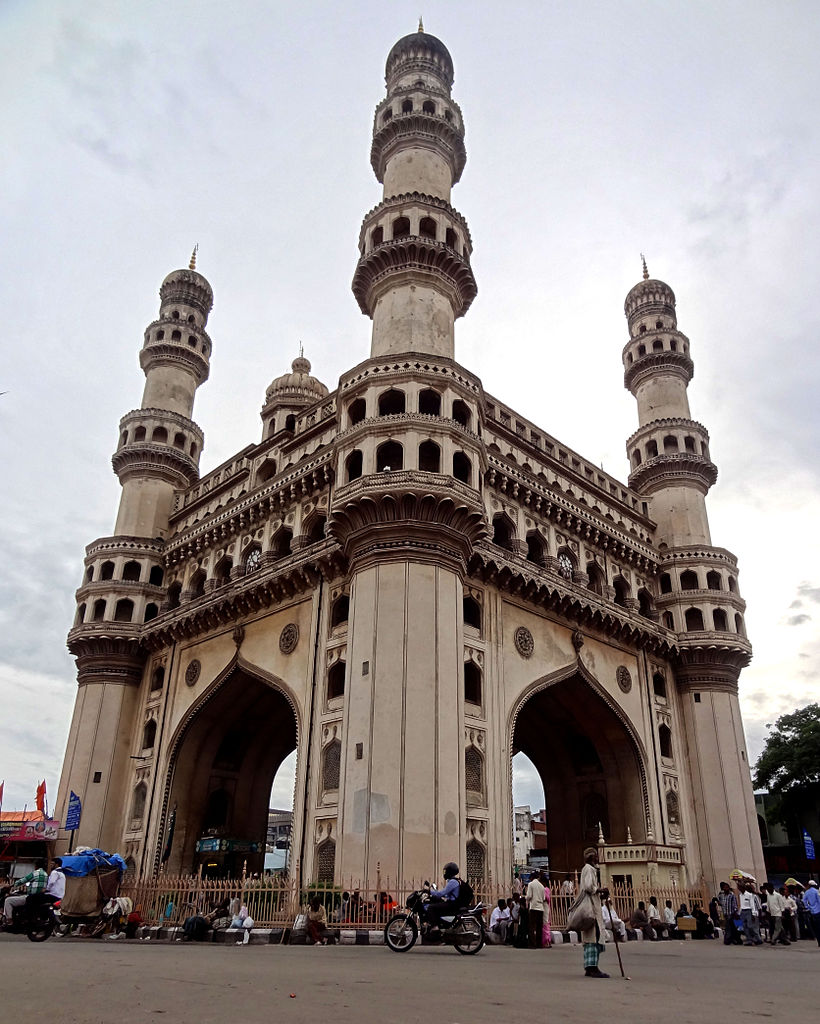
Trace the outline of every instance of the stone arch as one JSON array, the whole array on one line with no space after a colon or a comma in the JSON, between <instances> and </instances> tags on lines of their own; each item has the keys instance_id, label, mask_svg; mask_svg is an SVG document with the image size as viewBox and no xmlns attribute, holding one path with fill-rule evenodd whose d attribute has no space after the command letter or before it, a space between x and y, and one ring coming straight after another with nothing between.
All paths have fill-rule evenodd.
<instances>
[{"instance_id":1,"label":"stone arch","mask_svg":"<svg viewBox=\"0 0 820 1024\"><path fill-rule=\"evenodd\" d=\"M541 567L545 567L547 552L547 543L545 539L538 530L530 530L526 536L527 552L526 559Z\"/></svg>"},{"instance_id":2,"label":"stone arch","mask_svg":"<svg viewBox=\"0 0 820 1024\"><path fill-rule=\"evenodd\" d=\"M340 785L341 762L342 746L340 740L335 738L323 748L322 755L321 780L322 791L328 791L338 790Z\"/></svg>"},{"instance_id":3,"label":"stone arch","mask_svg":"<svg viewBox=\"0 0 820 1024\"><path fill-rule=\"evenodd\" d=\"M314 879L315 883L334 883L335 873L336 844L333 839L328 839L317 846L316 853Z\"/></svg>"},{"instance_id":4,"label":"stone arch","mask_svg":"<svg viewBox=\"0 0 820 1024\"><path fill-rule=\"evenodd\" d=\"M475 839L471 839L466 846L465 855L466 853L465 874L468 879L479 881L484 881L486 876L486 850L482 843Z\"/></svg>"},{"instance_id":5,"label":"stone arch","mask_svg":"<svg viewBox=\"0 0 820 1024\"><path fill-rule=\"evenodd\" d=\"M509 516L503 512L499 512L493 518L492 525L493 529L492 538L492 543L511 551L515 551L516 529L515 524Z\"/></svg>"},{"instance_id":6,"label":"stone arch","mask_svg":"<svg viewBox=\"0 0 820 1024\"><path fill-rule=\"evenodd\" d=\"M393 440L388 440L379 445L376 451L376 463L378 471L390 471L395 472L403 469L403 448L401 444Z\"/></svg>"},{"instance_id":7,"label":"stone arch","mask_svg":"<svg viewBox=\"0 0 820 1024\"><path fill-rule=\"evenodd\" d=\"M604 573L598 564L593 561L587 562L586 571L588 578L588 588L594 593L600 596L604 596L606 584Z\"/></svg>"},{"instance_id":8,"label":"stone arch","mask_svg":"<svg viewBox=\"0 0 820 1024\"><path fill-rule=\"evenodd\" d=\"M615 592L614 599L615 603L622 606L626 606L627 602L631 596L631 588L628 582L622 575L618 575L613 580L613 585Z\"/></svg>"}]
</instances>

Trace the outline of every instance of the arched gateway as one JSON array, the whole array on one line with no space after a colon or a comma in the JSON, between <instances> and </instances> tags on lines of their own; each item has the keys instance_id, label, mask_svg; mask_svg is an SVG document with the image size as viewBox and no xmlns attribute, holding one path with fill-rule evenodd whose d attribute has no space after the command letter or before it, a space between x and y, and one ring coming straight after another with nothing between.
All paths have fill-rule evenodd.
<instances>
[{"instance_id":1,"label":"arched gateway","mask_svg":"<svg viewBox=\"0 0 820 1024\"><path fill-rule=\"evenodd\" d=\"M158 318L146 328L139 360L146 377L142 404L121 419L113 464L123 490L114 533L88 545L69 648L77 658L78 690L56 810L63 817L72 791L83 801L77 844L118 849L143 870L258 870L271 779L285 756L299 744L290 868L301 883L371 884L429 879L450 859L491 883L508 884L513 870L510 764L514 749L528 753L544 781L553 867L575 871L584 844L604 833L606 871L673 883L716 882L735 866L765 876L736 687L750 653L735 557L711 541L705 501L717 474L704 425L691 418L687 388L694 370L689 339L678 329L675 294L647 271L627 295L623 382L637 401L639 427L626 444L632 473L624 483L492 395L455 356L455 326L476 297L472 234L451 196L466 166L464 120L453 94L454 64L445 43L421 30L399 39L386 57L385 94L376 107L369 161L384 192L362 221L352 291L372 330L369 355L357 347L333 390L316 378L302 354L265 389L260 439L199 476L205 435L192 418L197 389L210 376L212 287L192 260L162 281ZM514 359L515 339L499 338L499 359Z\"/></svg>"},{"instance_id":2,"label":"arched gateway","mask_svg":"<svg viewBox=\"0 0 820 1024\"><path fill-rule=\"evenodd\" d=\"M155 854L155 869L162 862L171 872L203 869L203 874L235 876L243 871L258 872L263 870L271 787L279 766L297 746L299 729L294 703L283 684L235 658L188 712L171 742L164 797L165 816Z\"/></svg>"}]
</instances>

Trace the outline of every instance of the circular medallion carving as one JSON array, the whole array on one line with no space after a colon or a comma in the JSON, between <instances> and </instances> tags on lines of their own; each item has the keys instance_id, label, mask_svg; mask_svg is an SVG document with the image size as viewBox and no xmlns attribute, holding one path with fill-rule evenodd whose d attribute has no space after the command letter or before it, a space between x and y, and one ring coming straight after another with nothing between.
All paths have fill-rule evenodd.
<instances>
[{"instance_id":1,"label":"circular medallion carving","mask_svg":"<svg viewBox=\"0 0 820 1024\"><path fill-rule=\"evenodd\" d=\"M299 637L299 631L298 626L294 623L289 623L282 629L279 640L279 647L281 652L286 655L292 653L297 645Z\"/></svg>"},{"instance_id":2,"label":"circular medallion carving","mask_svg":"<svg viewBox=\"0 0 820 1024\"><path fill-rule=\"evenodd\" d=\"M629 693L632 687L632 680L630 672L626 666L621 665L617 669L616 674L616 678L618 685L622 692Z\"/></svg>"},{"instance_id":3,"label":"circular medallion carving","mask_svg":"<svg viewBox=\"0 0 820 1024\"><path fill-rule=\"evenodd\" d=\"M186 669L185 676L185 682L190 687L194 686L198 680L201 670L201 663L195 659L190 662Z\"/></svg>"},{"instance_id":4,"label":"circular medallion carving","mask_svg":"<svg viewBox=\"0 0 820 1024\"><path fill-rule=\"evenodd\" d=\"M530 658L534 650L534 642L532 634L526 627L520 626L515 630L514 637L515 646L518 652L523 658Z\"/></svg>"}]
</instances>

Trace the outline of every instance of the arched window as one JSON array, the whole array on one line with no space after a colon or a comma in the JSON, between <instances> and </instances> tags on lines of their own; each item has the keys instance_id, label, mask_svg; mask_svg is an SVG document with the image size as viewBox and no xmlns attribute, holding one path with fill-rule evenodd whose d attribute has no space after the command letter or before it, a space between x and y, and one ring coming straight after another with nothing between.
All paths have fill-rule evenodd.
<instances>
[{"instance_id":1,"label":"arched window","mask_svg":"<svg viewBox=\"0 0 820 1024\"><path fill-rule=\"evenodd\" d=\"M173 444L177 449L184 450L185 446L185 436L182 432L177 432L174 437Z\"/></svg>"},{"instance_id":2,"label":"arched window","mask_svg":"<svg viewBox=\"0 0 820 1024\"><path fill-rule=\"evenodd\" d=\"M394 240L409 237L410 233L410 222L408 217L398 217L393 221L392 230L392 236Z\"/></svg>"},{"instance_id":3,"label":"arched window","mask_svg":"<svg viewBox=\"0 0 820 1024\"><path fill-rule=\"evenodd\" d=\"M665 700L667 699L667 695L666 682L663 674L659 672L655 672L652 677L653 691L654 695L659 698Z\"/></svg>"},{"instance_id":4,"label":"arched window","mask_svg":"<svg viewBox=\"0 0 820 1024\"><path fill-rule=\"evenodd\" d=\"M605 579L602 569L595 563L591 561L586 564L586 570L588 577L588 586L590 590L600 596L604 596L605 592Z\"/></svg>"},{"instance_id":5,"label":"arched window","mask_svg":"<svg viewBox=\"0 0 820 1024\"><path fill-rule=\"evenodd\" d=\"M204 594L204 586L206 579L206 575L203 570L199 570L192 575L189 585L189 595L190 599L196 599L200 597Z\"/></svg>"},{"instance_id":6,"label":"arched window","mask_svg":"<svg viewBox=\"0 0 820 1024\"><path fill-rule=\"evenodd\" d=\"M324 540L327 520L325 514L317 513L308 522L306 531L304 531L303 535L307 544L313 544Z\"/></svg>"},{"instance_id":7,"label":"arched window","mask_svg":"<svg viewBox=\"0 0 820 1024\"><path fill-rule=\"evenodd\" d=\"M458 235L451 227L446 229L445 237L446 245L455 250L458 251Z\"/></svg>"},{"instance_id":8,"label":"arched window","mask_svg":"<svg viewBox=\"0 0 820 1024\"><path fill-rule=\"evenodd\" d=\"M146 436L146 430L144 426L140 426L135 429L134 436L134 442L141 442L145 440Z\"/></svg>"},{"instance_id":9,"label":"arched window","mask_svg":"<svg viewBox=\"0 0 820 1024\"><path fill-rule=\"evenodd\" d=\"M672 612L667 611L663 613L663 624L666 628L670 630L674 630L674 618Z\"/></svg>"},{"instance_id":10,"label":"arched window","mask_svg":"<svg viewBox=\"0 0 820 1024\"><path fill-rule=\"evenodd\" d=\"M456 451L453 455L453 476L458 480L468 485L471 485L471 475L472 465L471 461L467 455L460 451Z\"/></svg>"},{"instance_id":11,"label":"arched window","mask_svg":"<svg viewBox=\"0 0 820 1024\"><path fill-rule=\"evenodd\" d=\"M675 352L678 350L677 345L677 341L673 338L674 339L670 339L670 350Z\"/></svg>"},{"instance_id":12,"label":"arched window","mask_svg":"<svg viewBox=\"0 0 820 1024\"><path fill-rule=\"evenodd\" d=\"M686 451L692 453L696 453L696 444L695 439L690 435L684 436L684 446Z\"/></svg>"},{"instance_id":13,"label":"arched window","mask_svg":"<svg viewBox=\"0 0 820 1024\"><path fill-rule=\"evenodd\" d=\"M712 570L707 573L707 588L711 590L719 591L723 589L722 582L722 578L719 572Z\"/></svg>"},{"instance_id":14,"label":"arched window","mask_svg":"<svg viewBox=\"0 0 820 1024\"><path fill-rule=\"evenodd\" d=\"M196 349L197 343L197 338L193 335L189 335L187 341L189 346Z\"/></svg>"},{"instance_id":15,"label":"arched window","mask_svg":"<svg viewBox=\"0 0 820 1024\"><path fill-rule=\"evenodd\" d=\"M181 341L181 330L173 330L171 336L171 340L176 341Z\"/></svg>"},{"instance_id":16,"label":"arched window","mask_svg":"<svg viewBox=\"0 0 820 1024\"><path fill-rule=\"evenodd\" d=\"M467 791L479 797L479 801L473 800L473 803L483 801L484 783L484 758L478 749L471 745L465 750L465 782Z\"/></svg>"},{"instance_id":17,"label":"arched window","mask_svg":"<svg viewBox=\"0 0 820 1024\"><path fill-rule=\"evenodd\" d=\"M292 534L291 530L283 526L277 532L274 536L271 543L270 550L275 559L279 559L283 558L291 554Z\"/></svg>"},{"instance_id":18,"label":"arched window","mask_svg":"<svg viewBox=\"0 0 820 1024\"><path fill-rule=\"evenodd\" d=\"M158 607L156 603L151 602L146 605L144 613L144 622L152 621L158 614Z\"/></svg>"},{"instance_id":19,"label":"arched window","mask_svg":"<svg viewBox=\"0 0 820 1024\"><path fill-rule=\"evenodd\" d=\"M510 519L503 513L498 513L493 520L493 530L492 543L511 551L514 549L515 528Z\"/></svg>"},{"instance_id":20,"label":"arched window","mask_svg":"<svg viewBox=\"0 0 820 1024\"><path fill-rule=\"evenodd\" d=\"M154 749L157 728L157 724L154 719L150 719L145 725L143 731L142 750Z\"/></svg>"},{"instance_id":21,"label":"arched window","mask_svg":"<svg viewBox=\"0 0 820 1024\"><path fill-rule=\"evenodd\" d=\"M130 581L134 582L139 581L141 574L141 565L136 561L133 560L128 562L123 566L122 579L125 581Z\"/></svg>"},{"instance_id":22,"label":"arched window","mask_svg":"<svg viewBox=\"0 0 820 1024\"><path fill-rule=\"evenodd\" d=\"M672 759L672 736L670 728L665 724L661 724L658 730L659 746L661 757L668 759Z\"/></svg>"},{"instance_id":23,"label":"arched window","mask_svg":"<svg viewBox=\"0 0 820 1024\"><path fill-rule=\"evenodd\" d=\"M347 482L350 482L361 477L363 469L363 456L361 450L355 450L347 456L345 463L346 475Z\"/></svg>"},{"instance_id":24,"label":"arched window","mask_svg":"<svg viewBox=\"0 0 820 1024\"><path fill-rule=\"evenodd\" d=\"M713 617L714 629L717 631L724 632L728 631L727 615L724 609L713 609Z\"/></svg>"},{"instance_id":25,"label":"arched window","mask_svg":"<svg viewBox=\"0 0 820 1024\"><path fill-rule=\"evenodd\" d=\"M341 594L334 602L331 609L331 628L347 624L349 619L349 596L345 594Z\"/></svg>"},{"instance_id":26,"label":"arched window","mask_svg":"<svg viewBox=\"0 0 820 1024\"><path fill-rule=\"evenodd\" d=\"M150 692L156 692L162 689L164 684L164 676L165 674L163 666L159 666L154 669L151 679Z\"/></svg>"},{"instance_id":27,"label":"arched window","mask_svg":"<svg viewBox=\"0 0 820 1024\"><path fill-rule=\"evenodd\" d=\"M672 583L670 573L662 573L660 577L660 592L663 594L667 594L672 592Z\"/></svg>"},{"instance_id":28,"label":"arched window","mask_svg":"<svg viewBox=\"0 0 820 1024\"><path fill-rule=\"evenodd\" d=\"M144 815L147 795L147 786L144 782L140 782L133 791L131 810L131 819L142 819Z\"/></svg>"},{"instance_id":29,"label":"arched window","mask_svg":"<svg viewBox=\"0 0 820 1024\"><path fill-rule=\"evenodd\" d=\"M679 448L678 438L672 435L669 435L663 438L664 452L667 454L678 452Z\"/></svg>"},{"instance_id":30,"label":"arched window","mask_svg":"<svg viewBox=\"0 0 820 1024\"><path fill-rule=\"evenodd\" d=\"M728 578L728 588L731 593L737 593L737 581L731 574Z\"/></svg>"},{"instance_id":31,"label":"arched window","mask_svg":"<svg viewBox=\"0 0 820 1024\"><path fill-rule=\"evenodd\" d=\"M296 422L296 418L294 414L290 414L285 417L284 429L291 433L295 431Z\"/></svg>"},{"instance_id":32,"label":"arched window","mask_svg":"<svg viewBox=\"0 0 820 1024\"><path fill-rule=\"evenodd\" d=\"M646 346L642 343L638 348L638 355L642 357L646 355ZM645 327L642 327L641 330L645 332Z\"/></svg>"},{"instance_id":33,"label":"arched window","mask_svg":"<svg viewBox=\"0 0 820 1024\"><path fill-rule=\"evenodd\" d=\"M114 621L121 622L131 622L133 618L134 604L130 599L121 599L116 603Z\"/></svg>"},{"instance_id":34,"label":"arched window","mask_svg":"<svg viewBox=\"0 0 820 1024\"><path fill-rule=\"evenodd\" d=\"M435 416L440 416L441 408L441 396L437 391L428 388L420 392L418 398L418 410L420 414Z\"/></svg>"},{"instance_id":35,"label":"arched window","mask_svg":"<svg viewBox=\"0 0 820 1024\"><path fill-rule=\"evenodd\" d=\"M402 113L411 113L413 110L413 103L412 99L407 98L402 103Z\"/></svg>"},{"instance_id":36,"label":"arched window","mask_svg":"<svg viewBox=\"0 0 820 1024\"><path fill-rule=\"evenodd\" d=\"M192 458L196 458L197 454L197 445L193 442L190 447L190 455Z\"/></svg>"},{"instance_id":37,"label":"arched window","mask_svg":"<svg viewBox=\"0 0 820 1024\"><path fill-rule=\"evenodd\" d=\"M478 705L482 704L482 674L481 670L473 661L464 662L464 698L466 702Z\"/></svg>"},{"instance_id":38,"label":"arched window","mask_svg":"<svg viewBox=\"0 0 820 1024\"><path fill-rule=\"evenodd\" d=\"M378 226L371 232L371 246L375 247L383 243L384 237L383 226Z\"/></svg>"},{"instance_id":39,"label":"arched window","mask_svg":"<svg viewBox=\"0 0 820 1024\"><path fill-rule=\"evenodd\" d=\"M546 543L543 538L537 531L533 530L528 533L526 537L527 549L527 560L541 567L545 566L545 558L547 551Z\"/></svg>"},{"instance_id":40,"label":"arched window","mask_svg":"<svg viewBox=\"0 0 820 1024\"><path fill-rule=\"evenodd\" d=\"M662 321L658 320L655 324L655 329L659 330L663 329L663 325L664 326Z\"/></svg>"},{"instance_id":41,"label":"arched window","mask_svg":"<svg viewBox=\"0 0 820 1024\"><path fill-rule=\"evenodd\" d=\"M745 636L745 632L744 625L742 617L739 613L735 613L735 630L740 636Z\"/></svg>"},{"instance_id":42,"label":"arched window","mask_svg":"<svg viewBox=\"0 0 820 1024\"><path fill-rule=\"evenodd\" d=\"M386 108L382 115L382 119L383 123L387 123L388 121L392 119L393 113L392 108Z\"/></svg>"},{"instance_id":43,"label":"arched window","mask_svg":"<svg viewBox=\"0 0 820 1024\"><path fill-rule=\"evenodd\" d=\"M85 619L86 609L86 604L82 604L78 607L75 619L75 626L82 625Z\"/></svg>"},{"instance_id":44,"label":"arched window","mask_svg":"<svg viewBox=\"0 0 820 1024\"><path fill-rule=\"evenodd\" d=\"M322 790L339 790L340 780L341 753L342 749L340 740L335 739L324 748L322 763Z\"/></svg>"},{"instance_id":45,"label":"arched window","mask_svg":"<svg viewBox=\"0 0 820 1024\"><path fill-rule=\"evenodd\" d=\"M378 415L382 416L402 414L406 411L406 401L404 392L396 389L389 389L381 394L378 399Z\"/></svg>"},{"instance_id":46,"label":"arched window","mask_svg":"<svg viewBox=\"0 0 820 1024\"><path fill-rule=\"evenodd\" d=\"M431 440L423 441L419 446L418 455L419 470L425 472L436 473L440 473L440 463L441 455L439 446Z\"/></svg>"},{"instance_id":47,"label":"arched window","mask_svg":"<svg viewBox=\"0 0 820 1024\"><path fill-rule=\"evenodd\" d=\"M466 595L463 599L463 619L464 625L480 631L482 615L480 604L470 595Z\"/></svg>"},{"instance_id":48,"label":"arched window","mask_svg":"<svg viewBox=\"0 0 820 1024\"><path fill-rule=\"evenodd\" d=\"M653 351L662 351L664 346L663 345L663 341L660 339L656 339L653 343Z\"/></svg>"},{"instance_id":49,"label":"arched window","mask_svg":"<svg viewBox=\"0 0 820 1024\"><path fill-rule=\"evenodd\" d=\"M704 627L702 612L696 608L688 608L685 613L686 631L702 631Z\"/></svg>"},{"instance_id":50,"label":"arched window","mask_svg":"<svg viewBox=\"0 0 820 1024\"><path fill-rule=\"evenodd\" d=\"M427 100L423 102L422 108L423 112L428 114L435 115L436 111L435 104L431 100Z\"/></svg>"},{"instance_id":51,"label":"arched window","mask_svg":"<svg viewBox=\"0 0 820 1024\"><path fill-rule=\"evenodd\" d=\"M453 420L469 430L471 419L471 415L469 407L462 400L458 399L453 402L452 411L452 416Z\"/></svg>"},{"instance_id":52,"label":"arched window","mask_svg":"<svg viewBox=\"0 0 820 1024\"><path fill-rule=\"evenodd\" d=\"M85 578L87 582L92 582L94 577L94 570L93 566L89 566L86 571Z\"/></svg>"},{"instance_id":53,"label":"arched window","mask_svg":"<svg viewBox=\"0 0 820 1024\"><path fill-rule=\"evenodd\" d=\"M666 799L667 819L670 826L678 826L680 823L680 812L678 795L672 789L666 792Z\"/></svg>"},{"instance_id":54,"label":"arched window","mask_svg":"<svg viewBox=\"0 0 820 1024\"><path fill-rule=\"evenodd\" d=\"M485 864L486 860L484 846L477 840L474 839L467 843L466 850L466 878L478 881L484 881L486 874Z\"/></svg>"},{"instance_id":55,"label":"arched window","mask_svg":"<svg viewBox=\"0 0 820 1024\"><path fill-rule=\"evenodd\" d=\"M618 576L613 581L613 586L615 591L614 600L617 605L625 606L630 594L630 588L629 584L622 576Z\"/></svg>"},{"instance_id":56,"label":"arched window","mask_svg":"<svg viewBox=\"0 0 820 1024\"><path fill-rule=\"evenodd\" d=\"M437 236L437 226L435 220L429 217L425 217L420 219L419 230L420 236L435 240Z\"/></svg>"},{"instance_id":57,"label":"arched window","mask_svg":"<svg viewBox=\"0 0 820 1024\"><path fill-rule=\"evenodd\" d=\"M106 599L100 599L95 602L93 610L93 621L103 621L106 610Z\"/></svg>"},{"instance_id":58,"label":"arched window","mask_svg":"<svg viewBox=\"0 0 820 1024\"><path fill-rule=\"evenodd\" d=\"M395 472L403 469L403 448L398 442L392 441L387 441L380 445L376 451L376 463L378 471L390 471Z\"/></svg>"},{"instance_id":59,"label":"arched window","mask_svg":"<svg viewBox=\"0 0 820 1024\"><path fill-rule=\"evenodd\" d=\"M158 330L155 337L157 341L164 340L165 334L164 330Z\"/></svg>"},{"instance_id":60,"label":"arched window","mask_svg":"<svg viewBox=\"0 0 820 1024\"><path fill-rule=\"evenodd\" d=\"M233 567L233 562L230 556L225 555L221 558L214 568L213 577L217 587L224 586L230 582L231 571Z\"/></svg>"},{"instance_id":61,"label":"arched window","mask_svg":"<svg viewBox=\"0 0 820 1024\"><path fill-rule=\"evenodd\" d=\"M646 445L646 455L647 459L654 458L658 456L658 448L656 440L649 440Z\"/></svg>"},{"instance_id":62,"label":"arched window","mask_svg":"<svg viewBox=\"0 0 820 1024\"><path fill-rule=\"evenodd\" d=\"M167 443L168 439L168 433L165 427L155 427L152 433L151 440L156 443Z\"/></svg>"},{"instance_id":63,"label":"arched window","mask_svg":"<svg viewBox=\"0 0 820 1024\"><path fill-rule=\"evenodd\" d=\"M113 579L114 571L114 563L111 561L106 561L101 564L100 577L101 580L109 580Z\"/></svg>"},{"instance_id":64,"label":"arched window","mask_svg":"<svg viewBox=\"0 0 820 1024\"><path fill-rule=\"evenodd\" d=\"M642 460L640 450L636 448L632 453L632 459L633 467L637 468L641 464Z\"/></svg>"},{"instance_id":65,"label":"arched window","mask_svg":"<svg viewBox=\"0 0 820 1024\"><path fill-rule=\"evenodd\" d=\"M336 845L334 840L328 839L317 848L316 859L316 866L315 879L317 883L324 883L331 884L334 882L335 870L335 865Z\"/></svg>"},{"instance_id":66,"label":"arched window","mask_svg":"<svg viewBox=\"0 0 820 1024\"><path fill-rule=\"evenodd\" d=\"M345 675L346 663L341 660L337 660L329 669L327 675L327 697L329 700L343 696L345 691Z\"/></svg>"},{"instance_id":67,"label":"arched window","mask_svg":"<svg viewBox=\"0 0 820 1024\"><path fill-rule=\"evenodd\" d=\"M164 575L164 571L162 567L156 565L151 567L149 575L149 584L156 586L162 586Z\"/></svg>"},{"instance_id":68,"label":"arched window","mask_svg":"<svg viewBox=\"0 0 820 1024\"><path fill-rule=\"evenodd\" d=\"M559 574L567 581L572 581L573 575L576 568L576 564L575 556L566 548L561 548L557 554L558 570Z\"/></svg>"},{"instance_id":69,"label":"arched window","mask_svg":"<svg viewBox=\"0 0 820 1024\"><path fill-rule=\"evenodd\" d=\"M168 590L167 605L169 609L179 608L182 586L180 582L174 582L169 586Z\"/></svg>"},{"instance_id":70,"label":"arched window","mask_svg":"<svg viewBox=\"0 0 820 1024\"><path fill-rule=\"evenodd\" d=\"M680 577L680 583L682 591L691 591L699 589L699 583L697 573L692 570L685 570Z\"/></svg>"},{"instance_id":71,"label":"arched window","mask_svg":"<svg viewBox=\"0 0 820 1024\"><path fill-rule=\"evenodd\" d=\"M351 426L356 424L364 420L366 415L366 403L364 398L358 398L349 403L348 408L348 415Z\"/></svg>"},{"instance_id":72,"label":"arched window","mask_svg":"<svg viewBox=\"0 0 820 1024\"><path fill-rule=\"evenodd\" d=\"M639 606L639 614L648 618L652 618L654 611L654 602L652 596L646 588L639 588L637 595Z\"/></svg>"}]
</instances>

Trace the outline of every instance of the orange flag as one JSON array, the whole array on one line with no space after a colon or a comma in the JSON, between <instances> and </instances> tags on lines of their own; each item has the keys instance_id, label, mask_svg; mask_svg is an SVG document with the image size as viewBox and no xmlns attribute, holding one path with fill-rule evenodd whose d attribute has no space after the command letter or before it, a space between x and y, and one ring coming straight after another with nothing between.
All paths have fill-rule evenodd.
<instances>
[{"instance_id":1,"label":"orange flag","mask_svg":"<svg viewBox=\"0 0 820 1024\"><path fill-rule=\"evenodd\" d=\"M44 779L38 786L36 792L36 806L38 810L44 813L45 811L46 783Z\"/></svg>"}]
</instances>

